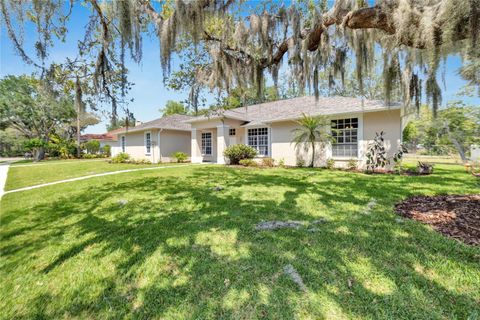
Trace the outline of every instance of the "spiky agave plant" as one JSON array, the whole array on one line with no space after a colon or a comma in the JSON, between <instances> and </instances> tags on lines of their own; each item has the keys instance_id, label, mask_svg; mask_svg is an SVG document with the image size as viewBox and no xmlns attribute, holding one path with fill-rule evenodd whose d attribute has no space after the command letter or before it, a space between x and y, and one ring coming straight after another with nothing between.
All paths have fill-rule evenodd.
<instances>
[{"instance_id":1,"label":"spiky agave plant","mask_svg":"<svg viewBox=\"0 0 480 320\"><path fill-rule=\"evenodd\" d=\"M292 130L292 132L294 135L292 142L295 143L295 148L299 148L303 144L307 150L310 145L312 150L312 155L310 167L314 167L315 159L316 143L320 143L322 149L327 142L331 141L332 137L326 130L328 121L325 117L319 116L310 116L304 113L303 112L303 117L295 122L300 126Z\"/></svg>"}]
</instances>

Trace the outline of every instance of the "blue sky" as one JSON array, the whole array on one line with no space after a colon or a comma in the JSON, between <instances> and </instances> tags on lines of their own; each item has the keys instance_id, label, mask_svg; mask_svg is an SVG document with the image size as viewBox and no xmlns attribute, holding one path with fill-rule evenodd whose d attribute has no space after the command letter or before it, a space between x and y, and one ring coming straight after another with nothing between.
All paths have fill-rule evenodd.
<instances>
[{"instance_id":1,"label":"blue sky","mask_svg":"<svg viewBox=\"0 0 480 320\"><path fill-rule=\"evenodd\" d=\"M129 108L135 115L138 120L145 121L157 118L161 115L158 110L164 106L167 100L184 100L188 97L186 92L175 92L164 87L162 80L162 73L160 62L159 43L156 37L145 37L143 44L143 58L140 64L129 62L127 66L130 72L128 77L129 81L135 83L129 94L129 98L134 98L134 102L129 104ZM86 24L88 20L89 10L77 4L74 9L69 24L69 32L65 43L57 42L54 49L50 51L50 60L61 62L67 57L75 57L77 52L77 40L83 37ZM2 24L0 35L0 77L10 74L18 75L32 73L34 68L24 63L21 58L16 55L6 33L5 29ZM446 65L446 88L442 87L444 103L453 100L463 100L469 104L480 105L480 98L462 97L456 95L465 82L456 74L461 62L460 57L454 56L448 59ZM106 115L101 115L102 123L87 128L85 133L99 133L105 131L105 125L108 121ZM36 35L29 26L25 31L25 42L30 54ZM208 100L213 102L214 96L209 95ZM179 62L174 59L173 64Z\"/></svg>"}]
</instances>

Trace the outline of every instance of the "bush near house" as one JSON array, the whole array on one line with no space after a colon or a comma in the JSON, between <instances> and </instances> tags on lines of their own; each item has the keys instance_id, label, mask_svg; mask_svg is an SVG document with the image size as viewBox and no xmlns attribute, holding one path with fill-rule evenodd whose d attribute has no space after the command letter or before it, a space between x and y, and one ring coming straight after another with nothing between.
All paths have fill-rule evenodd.
<instances>
[{"instance_id":1,"label":"bush near house","mask_svg":"<svg viewBox=\"0 0 480 320\"><path fill-rule=\"evenodd\" d=\"M87 141L84 145L87 152L87 153L91 154L95 154L99 152L100 150L100 142L96 140L89 140L91 141Z\"/></svg>"},{"instance_id":2,"label":"bush near house","mask_svg":"<svg viewBox=\"0 0 480 320\"><path fill-rule=\"evenodd\" d=\"M275 160L271 158L262 158L261 165L265 167L274 167L275 165Z\"/></svg>"},{"instance_id":3,"label":"bush near house","mask_svg":"<svg viewBox=\"0 0 480 320\"><path fill-rule=\"evenodd\" d=\"M329 158L326 162L326 168L329 169L334 169L335 167L335 160L331 158Z\"/></svg>"},{"instance_id":4,"label":"bush near house","mask_svg":"<svg viewBox=\"0 0 480 320\"><path fill-rule=\"evenodd\" d=\"M347 169L350 170L356 170L358 167L358 161L355 159L349 159L349 161L347 163Z\"/></svg>"},{"instance_id":5,"label":"bush near house","mask_svg":"<svg viewBox=\"0 0 480 320\"><path fill-rule=\"evenodd\" d=\"M246 167L257 167L258 165L259 164L255 161L251 159L243 159L239 161L239 164Z\"/></svg>"},{"instance_id":6,"label":"bush near house","mask_svg":"<svg viewBox=\"0 0 480 320\"><path fill-rule=\"evenodd\" d=\"M105 145L101 150L101 152L107 156L108 157L112 156L111 155L111 146L109 145Z\"/></svg>"},{"instance_id":7,"label":"bush near house","mask_svg":"<svg viewBox=\"0 0 480 320\"><path fill-rule=\"evenodd\" d=\"M120 153L118 154L109 161L112 163L125 163L130 159L130 155L126 153Z\"/></svg>"},{"instance_id":8,"label":"bush near house","mask_svg":"<svg viewBox=\"0 0 480 320\"><path fill-rule=\"evenodd\" d=\"M257 155L257 151L253 148L249 146L242 144L236 144L226 148L224 152L224 156L228 158L231 165L238 165L240 162L240 160L247 159L252 159Z\"/></svg>"},{"instance_id":9,"label":"bush near house","mask_svg":"<svg viewBox=\"0 0 480 320\"><path fill-rule=\"evenodd\" d=\"M172 154L172 158L175 158L177 163L182 163L186 161L188 157L188 155L186 153L182 152L176 152Z\"/></svg>"}]
</instances>

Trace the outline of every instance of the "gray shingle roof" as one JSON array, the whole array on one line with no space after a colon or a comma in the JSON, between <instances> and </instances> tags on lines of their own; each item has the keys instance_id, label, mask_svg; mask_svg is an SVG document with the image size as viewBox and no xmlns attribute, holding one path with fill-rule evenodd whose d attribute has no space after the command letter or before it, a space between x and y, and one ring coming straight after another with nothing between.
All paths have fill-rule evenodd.
<instances>
[{"instance_id":1,"label":"gray shingle roof","mask_svg":"<svg viewBox=\"0 0 480 320\"><path fill-rule=\"evenodd\" d=\"M226 118L233 118L251 122L260 123L297 119L301 118L303 113L313 116L323 115L327 116L330 115L379 111L390 109L399 109L401 105L397 103L386 106L384 102L380 100L368 100L364 99L362 104L362 100L358 98L336 96L330 97L319 97L317 101L314 96L305 96L296 98L264 103L228 110L223 113ZM187 122L195 122L209 119L208 115L187 120Z\"/></svg>"},{"instance_id":2,"label":"gray shingle roof","mask_svg":"<svg viewBox=\"0 0 480 320\"><path fill-rule=\"evenodd\" d=\"M190 120L195 117L186 115L175 114L173 115L166 116L147 122L143 123L137 126L128 128L128 132L142 131L149 129L165 129L186 131L190 131L191 127L190 123L184 121Z\"/></svg>"}]
</instances>

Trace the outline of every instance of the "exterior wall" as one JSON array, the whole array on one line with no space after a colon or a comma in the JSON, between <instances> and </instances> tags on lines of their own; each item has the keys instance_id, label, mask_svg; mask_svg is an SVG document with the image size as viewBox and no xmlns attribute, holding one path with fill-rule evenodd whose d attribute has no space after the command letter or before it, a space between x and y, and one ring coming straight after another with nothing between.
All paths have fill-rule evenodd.
<instances>
[{"instance_id":1,"label":"exterior wall","mask_svg":"<svg viewBox=\"0 0 480 320\"><path fill-rule=\"evenodd\" d=\"M311 146L302 144L296 148L295 143L291 142L294 136L292 130L299 127L294 121L287 121L283 122L273 123L271 126L271 157L278 163L282 158L286 166L296 166L298 159L302 159L305 161L305 165L309 165L311 163L312 153ZM322 148L321 144L317 142L316 147L315 166L321 166L325 165L326 157L326 148Z\"/></svg>"},{"instance_id":2,"label":"exterior wall","mask_svg":"<svg viewBox=\"0 0 480 320\"><path fill-rule=\"evenodd\" d=\"M384 131L385 143L387 151L387 157L392 157L395 152L397 152L401 142L401 134L402 120L400 114L401 110L388 110L379 112L365 113L363 116L364 122L363 129L364 135L363 133L364 139L361 147L364 156L368 147L368 144L372 142L377 132ZM362 157L361 167L365 166L365 159Z\"/></svg>"},{"instance_id":3,"label":"exterior wall","mask_svg":"<svg viewBox=\"0 0 480 320\"><path fill-rule=\"evenodd\" d=\"M365 167L365 156L367 149L369 143L373 141L376 132L385 131L385 141L388 157L392 157L400 145L402 124L401 111L399 109L368 113L345 114L331 117L331 119L354 118L359 118L358 135L358 155L352 159L357 160L360 168ZM203 155L198 157L198 162L205 161L220 162L217 157L217 147L218 139L227 146L233 144L246 144L246 133L248 128L240 127L241 121L232 120L226 121L224 124L219 120L206 121L192 123L192 128L194 129L190 135L195 134L196 140L191 139L192 149L196 144L197 150L201 150L201 132L207 131L212 132L212 156L207 156ZM270 156L278 162L282 159L286 165L295 166L298 159L303 159L306 165L310 164L312 156L312 151L310 146L300 145L297 149L292 141L293 137L292 131L299 126L293 121L274 122L269 126L270 144ZM327 144L324 148L319 142L316 146L315 166L325 166L327 159L332 158L331 146ZM231 128L236 130L235 140L228 136L224 139L223 136L217 137L217 127L225 126L225 133ZM339 158L334 158L337 167L345 167L351 158Z\"/></svg>"},{"instance_id":4,"label":"exterior wall","mask_svg":"<svg viewBox=\"0 0 480 320\"><path fill-rule=\"evenodd\" d=\"M470 149L471 151L471 160L476 162L479 161L480 161L480 145L472 145Z\"/></svg>"},{"instance_id":5,"label":"exterior wall","mask_svg":"<svg viewBox=\"0 0 480 320\"><path fill-rule=\"evenodd\" d=\"M233 141L229 135L229 128L236 129L235 142L236 144L240 143L244 143L244 130L239 126L243 123L239 120L227 119L223 121L219 119L214 119L198 122L191 123L192 128L191 137L192 161L197 163L204 162L211 162L224 163L223 152L224 149L231 144L231 140ZM212 155L201 155L201 136L202 132L212 132Z\"/></svg>"},{"instance_id":6,"label":"exterior wall","mask_svg":"<svg viewBox=\"0 0 480 320\"><path fill-rule=\"evenodd\" d=\"M145 159L157 164L159 161L166 162L172 161L171 154L177 151L185 152L189 157L191 153L190 148L190 132L186 131L166 130L151 129L137 132L130 132L118 135L118 140L112 148L112 157L121 152L121 138L124 134L126 138L126 148L125 152L130 155L131 158L138 160ZM150 154L147 154L145 148L145 133L150 131L152 144Z\"/></svg>"},{"instance_id":7,"label":"exterior wall","mask_svg":"<svg viewBox=\"0 0 480 320\"><path fill-rule=\"evenodd\" d=\"M160 158L162 162L169 162L176 159L170 157L173 153L178 151L186 153L190 158L191 154L191 137L190 132L186 131L166 130L160 131Z\"/></svg>"}]
</instances>

